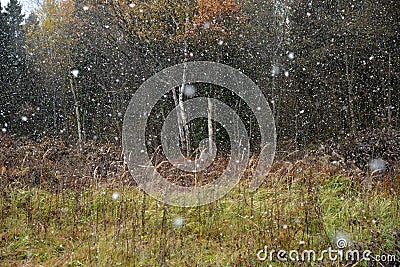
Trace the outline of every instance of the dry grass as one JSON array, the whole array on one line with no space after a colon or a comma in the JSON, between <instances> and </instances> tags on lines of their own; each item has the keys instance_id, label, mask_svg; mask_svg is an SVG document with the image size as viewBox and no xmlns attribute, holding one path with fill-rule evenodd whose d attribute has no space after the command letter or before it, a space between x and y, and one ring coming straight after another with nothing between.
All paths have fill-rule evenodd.
<instances>
[{"instance_id":1,"label":"dry grass","mask_svg":"<svg viewBox=\"0 0 400 267\"><path fill-rule=\"evenodd\" d=\"M57 140L48 140L35 144L3 137L1 145L2 151L0 162L1 179L0 254L1 266L269 266L329 266L369 266L365 262L309 262L302 263L260 262L255 253L266 246L270 249L312 249L320 251L334 246L334 236L339 232L348 236L352 248L373 251L374 255L393 254L400 260L400 175L392 174L374 179L364 179L368 174L343 166L330 164L330 156L313 154L297 156L289 155L275 163L270 174L266 176L265 182L254 195L248 191L248 181L243 181L223 198L211 204L195 208L183 208L167 206L142 193L130 179L118 147L112 145L88 144L80 151ZM395 266L400 263L390 262L382 266ZM371 266L381 266L375 262Z\"/></svg>"}]
</instances>

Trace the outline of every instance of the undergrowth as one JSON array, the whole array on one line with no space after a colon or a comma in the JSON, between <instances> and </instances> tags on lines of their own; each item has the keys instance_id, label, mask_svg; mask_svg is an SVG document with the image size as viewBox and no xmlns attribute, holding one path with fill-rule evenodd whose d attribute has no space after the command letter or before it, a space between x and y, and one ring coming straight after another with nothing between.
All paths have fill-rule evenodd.
<instances>
[{"instance_id":1,"label":"undergrowth","mask_svg":"<svg viewBox=\"0 0 400 267\"><path fill-rule=\"evenodd\" d=\"M280 160L265 177L265 183L254 193L249 193L247 180L242 181L222 199L205 206L190 208L168 206L151 198L135 186L126 175L123 167L114 177L109 173L96 177L97 166L87 166L79 160L69 168L88 171L85 177L69 176L59 172L69 166L61 166L56 174L52 168L35 182L26 182L33 169L38 176L43 162L50 153L42 149L32 154L32 146L11 160L2 160L0 207L0 266L7 266L397 266L400 259L400 209L399 205L400 177L392 174L375 179L365 179L367 174L353 174L342 172L322 157L317 160L305 157L294 162ZM319 253L330 248L337 249L336 241L339 237L345 238L347 249L357 250L361 253L370 250L372 261L337 259L332 262L327 255L322 261L279 261L276 254L277 250L313 250ZM272 262L268 256L264 261L257 257L258 252L265 249L269 252L274 251ZM397 257L385 262L373 261L383 255ZM50 184L43 180L49 176L54 178ZM51 168L59 163L53 158ZM84 183L80 182L75 179L85 179ZM10 170L13 166L19 170Z\"/></svg>"}]
</instances>

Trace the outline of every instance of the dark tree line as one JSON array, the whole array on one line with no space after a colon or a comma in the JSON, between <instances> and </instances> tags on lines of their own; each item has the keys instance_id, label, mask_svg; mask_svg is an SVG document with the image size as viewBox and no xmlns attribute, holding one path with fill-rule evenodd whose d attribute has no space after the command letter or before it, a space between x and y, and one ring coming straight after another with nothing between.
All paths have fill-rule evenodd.
<instances>
[{"instance_id":1,"label":"dark tree line","mask_svg":"<svg viewBox=\"0 0 400 267\"><path fill-rule=\"evenodd\" d=\"M24 17L22 14L22 8L17 0L11 0L0 14L0 106L0 129L4 132L16 133L26 135L32 134L24 125L28 118L24 110L29 110L34 108L30 94L33 88L32 78L28 61L25 52L25 45L23 25Z\"/></svg>"},{"instance_id":2,"label":"dark tree line","mask_svg":"<svg viewBox=\"0 0 400 267\"><path fill-rule=\"evenodd\" d=\"M1 31L0 126L7 134L60 137L70 141L98 139L119 141L124 113L131 96L144 80L164 68L188 60L207 60L221 62L241 70L258 84L268 99L275 115L279 141L305 145L370 127L398 126L400 116L399 63L399 34L400 3L394 0L330 1L255 0L236 3L232 1L189 1L151 1L145 5L142 0L126 3L119 1L70 0L62 2L47 0L24 21L18 0L11 0L0 18ZM218 96L234 106L238 106L239 100L223 91L200 86L203 95ZM246 108L238 109L245 121L251 121ZM248 128L255 126L254 122L246 124Z\"/></svg>"}]
</instances>

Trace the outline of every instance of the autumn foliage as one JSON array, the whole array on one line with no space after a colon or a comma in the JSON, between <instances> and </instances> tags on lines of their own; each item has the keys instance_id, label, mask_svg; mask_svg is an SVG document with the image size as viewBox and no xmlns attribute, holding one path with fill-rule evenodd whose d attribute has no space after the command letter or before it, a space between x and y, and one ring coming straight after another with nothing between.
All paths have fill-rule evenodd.
<instances>
[{"instance_id":1,"label":"autumn foliage","mask_svg":"<svg viewBox=\"0 0 400 267\"><path fill-rule=\"evenodd\" d=\"M215 37L222 34L224 36L234 35L238 32L240 25L246 21L246 17L241 9L241 5L232 0L217 1L209 0L197 0L198 6L197 14L194 16L192 25L189 29L189 34L194 34L198 36L207 34L209 36Z\"/></svg>"}]
</instances>

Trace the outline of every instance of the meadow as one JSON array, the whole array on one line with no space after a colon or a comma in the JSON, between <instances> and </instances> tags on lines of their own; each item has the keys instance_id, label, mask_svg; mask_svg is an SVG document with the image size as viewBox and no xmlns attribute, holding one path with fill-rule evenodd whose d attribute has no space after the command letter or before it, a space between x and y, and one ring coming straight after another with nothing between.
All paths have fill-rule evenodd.
<instances>
[{"instance_id":1,"label":"meadow","mask_svg":"<svg viewBox=\"0 0 400 267\"><path fill-rule=\"evenodd\" d=\"M136 187L122 161L116 145L88 145L81 150L72 148L60 141L49 140L38 143L17 141L2 137L0 215L0 266L398 266L400 258L400 175L392 173L373 177L368 173L357 171L332 163L328 156L305 154L295 160L283 157L276 161L270 173L265 175L265 182L254 194L248 191L248 179L242 181L222 199L208 205L192 208L168 206L155 200ZM336 250L338 237L346 241L344 250L371 251L370 261L361 260L331 259L327 256L320 260L310 261L278 260L276 251L271 262L269 256L262 261L256 254L267 247L269 253L273 250L298 251L313 250L319 253L330 248Z\"/></svg>"}]
</instances>

